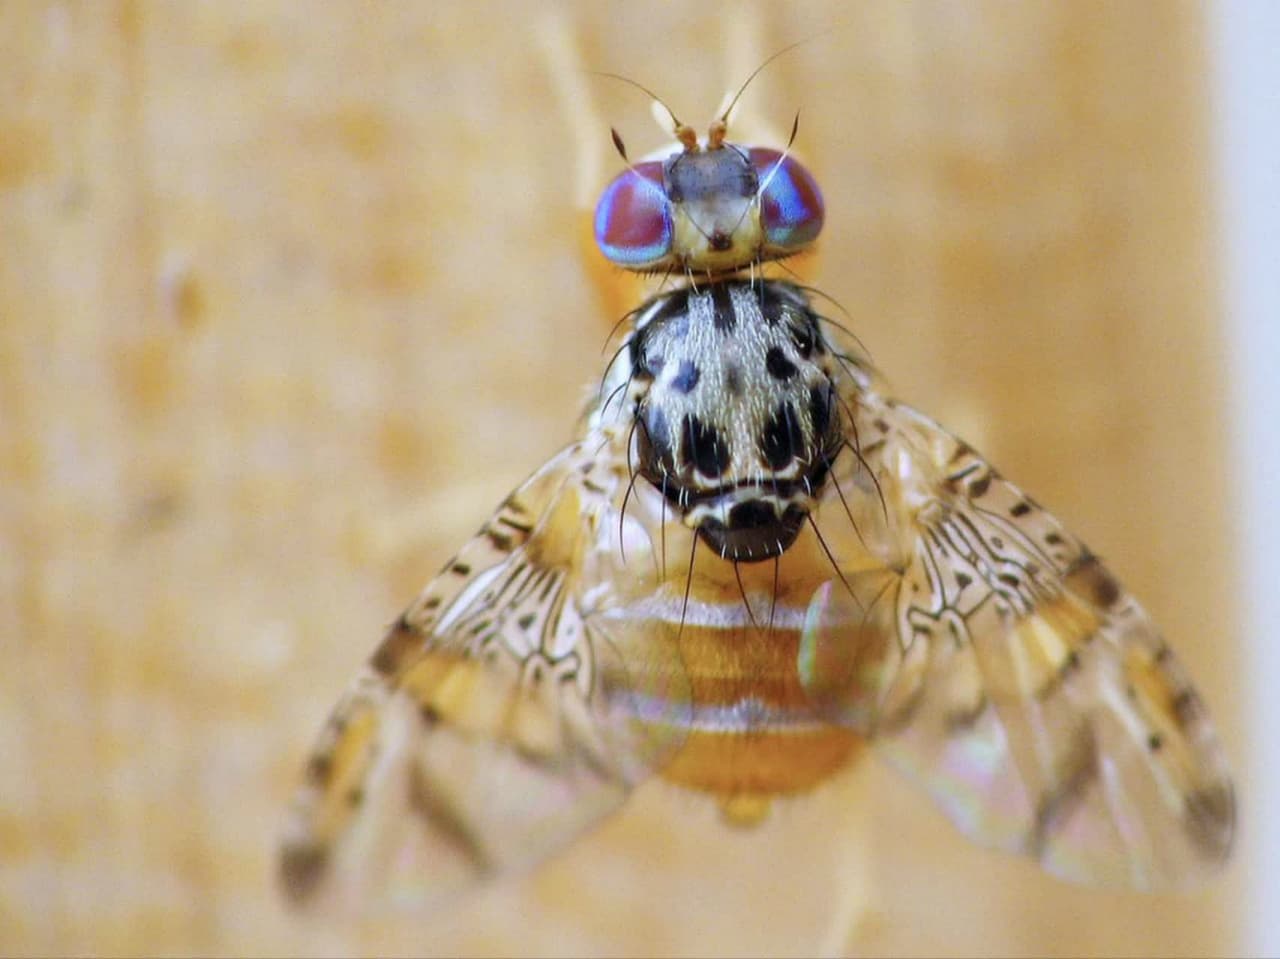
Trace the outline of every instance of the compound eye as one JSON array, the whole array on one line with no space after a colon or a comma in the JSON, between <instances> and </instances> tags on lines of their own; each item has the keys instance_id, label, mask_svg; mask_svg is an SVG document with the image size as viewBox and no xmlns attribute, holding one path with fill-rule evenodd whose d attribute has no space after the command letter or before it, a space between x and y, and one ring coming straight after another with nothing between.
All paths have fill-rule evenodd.
<instances>
[{"instance_id":1,"label":"compound eye","mask_svg":"<svg viewBox=\"0 0 1280 959\"><path fill-rule=\"evenodd\" d=\"M673 228L669 202L663 186L663 165L659 162L641 162L616 177L606 188L597 205L594 220L594 231L597 244L610 261L628 269L644 269L658 265L669 256L672 248Z\"/></svg>"},{"instance_id":2,"label":"compound eye","mask_svg":"<svg viewBox=\"0 0 1280 959\"><path fill-rule=\"evenodd\" d=\"M749 155L762 187L760 196L761 222L767 247L785 251L795 251L813 242L821 231L825 213L821 192L813 176L795 159L769 148L750 148Z\"/></svg>"}]
</instances>

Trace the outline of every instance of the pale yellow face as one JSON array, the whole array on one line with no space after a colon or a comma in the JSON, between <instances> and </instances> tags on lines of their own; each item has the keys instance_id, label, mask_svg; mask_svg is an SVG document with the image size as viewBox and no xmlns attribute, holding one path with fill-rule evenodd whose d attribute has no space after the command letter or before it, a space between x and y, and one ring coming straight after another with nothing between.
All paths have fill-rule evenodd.
<instances>
[{"instance_id":1,"label":"pale yellow face","mask_svg":"<svg viewBox=\"0 0 1280 959\"><path fill-rule=\"evenodd\" d=\"M754 200L737 197L714 197L703 200L672 204L673 241L672 254L675 260L691 271L716 273L727 272L759 259L764 240L760 219L760 207ZM727 236L730 243L718 249L712 240L715 236Z\"/></svg>"}]
</instances>

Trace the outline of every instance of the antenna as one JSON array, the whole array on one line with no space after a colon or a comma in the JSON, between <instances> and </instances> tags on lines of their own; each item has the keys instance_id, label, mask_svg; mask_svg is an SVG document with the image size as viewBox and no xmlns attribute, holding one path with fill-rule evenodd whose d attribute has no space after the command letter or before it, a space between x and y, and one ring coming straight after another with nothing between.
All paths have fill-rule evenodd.
<instances>
[{"instance_id":1,"label":"antenna","mask_svg":"<svg viewBox=\"0 0 1280 959\"><path fill-rule=\"evenodd\" d=\"M771 55L750 74L733 97L719 118L720 123L727 124L729 116L739 99L756 76L774 61L797 47L809 42L807 38L791 44Z\"/></svg>"},{"instance_id":2,"label":"antenna","mask_svg":"<svg viewBox=\"0 0 1280 959\"><path fill-rule=\"evenodd\" d=\"M625 83L645 93L665 110L673 123L673 128L676 132L685 125L680 122L672 109L655 93L636 81L622 75L600 71L591 71L594 75L612 79Z\"/></svg>"}]
</instances>

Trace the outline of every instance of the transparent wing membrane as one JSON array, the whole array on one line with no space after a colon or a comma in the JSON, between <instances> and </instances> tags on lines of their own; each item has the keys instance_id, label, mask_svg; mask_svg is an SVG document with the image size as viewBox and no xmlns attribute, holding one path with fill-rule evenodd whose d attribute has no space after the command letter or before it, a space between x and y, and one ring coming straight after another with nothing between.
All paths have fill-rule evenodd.
<instances>
[{"instance_id":1,"label":"transparent wing membrane","mask_svg":"<svg viewBox=\"0 0 1280 959\"><path fill-rule=\"evenodd\" d=\"M884 539L902 550L886 571L852 569L816 596L808 612L800 665L807 688L831 719L867 734L893 764L927 791L964 834L988 846L1034 855L1049 871L1069 880L1142 889L1177 887L1200 880L1228 856L1234 825L1234 800L1221 748L1195 692L1148 617L1092 554L1047 513L964 445L925 417L863 386L849 397L863 421L864 455L875 471L895 523Z\"/></svg>"},{"instance_id":2,"label":"transparent wing membrane","mask_svg":"<svg viewBox=\"0 0 1280 959\"><path fill-rule=\"evenodd\" d=\"M315 750L291 817L282 864L287 891L300 902L344 902L374 891L402 904L421 905L498 872L522 869L554 851L619 806L635 784L667 761L684 733L678 712L686 682L675 647L648 633L638 636L592 620L613 602L620 527L628 533L635 568L644 571L644 531L618 521L619 472L608 457L585 458L582 446L559 455L514 494L403 615L335 711ZM653 702L671 703L662 722L651 721Z\"/></svg>"}]
</instances>

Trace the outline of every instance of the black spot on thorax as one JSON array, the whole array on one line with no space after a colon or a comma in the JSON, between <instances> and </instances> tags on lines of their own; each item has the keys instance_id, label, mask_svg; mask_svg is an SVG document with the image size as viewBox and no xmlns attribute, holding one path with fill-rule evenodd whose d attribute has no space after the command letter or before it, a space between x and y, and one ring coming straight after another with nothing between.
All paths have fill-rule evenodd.
<instances>
[{"instance_id":1,"label":"black spot on thorax","mask_svg":"<svg viewBox=\"0 0 1280 959\"><path fill-rule=\"evenodd\" d=\"M779 406L765 426L759 441L760 451L767 465L774 470L783 470L804 448L804 436L791 402L784 402Z\"/></svg>"},{"instance_id":2,"label":"black spot on thorax","mask_svg":"<svg viewBox=\"0 0 1280 959\"><path fill-rule=\"evenodd\" d=\"M675 470L673 443L668 419L660 405L644 404L637 407L636 421L639 425L639 454L643 470L653 477L665 476Z\"/></svg>"},{"instance_id":3,"label":"black spot on thorax","mask_svg":"<svg viewBox=\"0 0 1280 959\"><path fill-rule=\"evenodd\" d=\"M681 442L681 454L683 459L708 478L718 478L730 465L730 453L727 443L714 427L706 424L696 416L688 415L683 422Z\"/></svg>"},{"instance_id":4,"label":"black spot on thorax","mask_svg":"<svg viewBox=\"0 0 1280 959\"><path fill-rule=\"evenodd\" d=\"M671 381L672 388L686 395L692 392L698 383L700 376L699 368L691 360L682 360L676 376Z\"/></svg>"},{"instance_id":5,"label":"black spot on thorax","mask_svg":"<svg viewBox=\"0 0 1280 959\"><path fill-rule=\"evenodd\" d=\"M808 323L792 323L789 329L790 336L802 358L809 359L814 349L816 338Z\"/></svg>"},{"instance_id":6,"label":"black spot on thorax","mask_svg":"<svg viewBox=\"0 0 1280 959\"><path fill-rule=\"evenodd\" d=\"M645 329L651 329L661 325L666 322L685 313L687 309L687 299L682 293L675 293L665 298L657 308L646 320Z\"/></svg>"},{"instance_id":7,"label":"black spot on thorax","mask_svg":"<svg viewBox=\"0 0 1280 959\"><path fill-rule=\"evenodd\" d=\"M737 317L730 292L730 288L726 285L722 284L713 288L712 292L713 314L713 322L715 329L723 333L730 333L735 329L737 322Z\"/></svg>"},{"instance_id":8,"label":"black spot on thorax","mask_svg":"<svg viewBox=\"0 0 1280 959\"><path fill-rule=\"evenodd\" d=\"M788 380L795 376L798 371L796 366L786 355L780 347L774 346L767 351L765 360L767 372L775 379L782 381Z\"/></svg>"}]
</instances>

